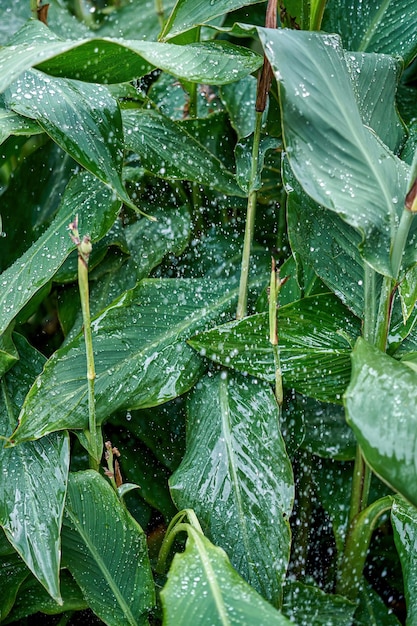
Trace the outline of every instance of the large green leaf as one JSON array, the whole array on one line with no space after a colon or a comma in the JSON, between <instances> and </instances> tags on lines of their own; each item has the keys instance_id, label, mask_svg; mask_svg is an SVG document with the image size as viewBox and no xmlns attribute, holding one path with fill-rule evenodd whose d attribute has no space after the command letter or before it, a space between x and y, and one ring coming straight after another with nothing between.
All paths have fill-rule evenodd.
<instances>
[{"instance_id":1,"label":"large green leaf","mask_svg":"<svg viewBox=\"0 0 417 626\"><path fill-rule=\"evenodd\" d=\"M183 461L170 480L172 496L179 509L193 508L203 527L213 542L225 549L233 565L242 576L265 597L275 603L280 602L282 582L289 558L290 534L288 519L291 512L293 497L293 480L291 467L278 426L279 416L275 398L268 384L235 374L221 373L201 380L188 406L187 447Z\"/></svg>"},{"instance_id":2,"label":"large green leaf","mask_svg":"<svg viewBox=\"0 0 417 626\"><path fill-rule=\"evenodd\" d=\"M407 189L408 166L393 155L372 131L363 125L354 90L339 38L335 36L297 31L258 29L264 48L280 86L284 139L290 165L296 177L304 189L317 203L338 214L348 223L359 231L363 239L361 246L365 259L379 272L392 276L390 256L391 237L398 223Z\"/></svg>"},{"instance_id":3,"label":"large green leaf","mask_svg":"<svg viewBox=\"0 0 417 626\"><path fill-rule=\"evenodd\" d=\"M238 575L231 565L226 553L220 548L213 545L209 540L193 528L189 534L185 551L175 555L168 576L168 580L161 593L161 597L164 614L164 626L231 626L290 626L291 622L277 611Z\"/></svg>"},{"instance_id":4,"label":"large green leaf","mask_svg":"<svg viewBox=\"0 0 417 626\"><path fill-rule=\"evenodd\" d=\"M161 38L165 39L173 37L194 27L208 22L215 18L245 6L260 2L263 0L216 0L209 2L205 0L177 0L174 8L161 34Z\"/></svg>"},{"instance_id":5,"label":"large green leaf","mask_svg":"<svg viewBox=\"0 0 417 626\"><path fill-rule=\"evenodd\" d=\"M11 135L26 135L28 136L43 133L43 129L35 122L19 115L5 108L0 102L0 145Z\"/></svg>"},{"instance_id":6,"label":"large green leaf","mask_svg":"<svg viewBox=\"0 0 417 626\"><path fill-rule=\"evenodd\" d=\"M145 534L121 502L110 484L96 472L90 470L70 475L62 536L63 552L63 561L79 585L90 607L108 626L143 625L148 623L146 615L155 602L153 581L147 551Z\"/></svg>"},{"instance_id":7,"label":"large green leaf","mask_svg":"<svg viewBox=\"0 0 417 626\"><path fill-rule=\"evenodd\" d=\"M417 509L401 498L396 498L393 504L391 512L391 519L396 547L400 558L404 581L404 588L407 605L407 624L413 625L417 620Z\"/></svg>"},{"instance_id":8,"label":"large green leaf","mask_svg":"<svg viewBox=\"0 0 417 626\"><path fill-rule=\"evenodd\" d=\"M305 394L324 401L339 402L350 378L350 353L354 342L360 331L360 324L331 293L317 296L312 296L279 308L278 317L279 351L284 385ZM269 321L267 313L262 313L237 321L233 321L194 337L188 342L199 352L225 365L261 378L269 382L275 382L275 369L274 352L269 339Z\"/></svg>"},{"instance_id":9,"label":"large green leaf","mask_svg":"<svg viewBox=\"0 0 417 626\"><path fill-rule=\"evenodd\" d=\"M123 135L121 115L117 102L105 86L60 78L51 78L35 69L27 72L14 83L5 94L5 100L9 107L20 114L36 120L57 144L70 154L72 158L110 187L128 205L132 204L124 188L121 176L123 159Z\"/></svg>"},{"instance_id":10,"label":"large green leaf","mask_svg":"<svg viewBox=\"0 0 417 626\"><path fill-rule=\"evenodd\" d=\"M143 166L157 176L169 179L184 179L206 185L227 194L240 196L244 195L237 183L233 174L210 152L189 133L177 123L155 111L142 109L144 110L127 110L123 112L123 124L125 131L126 146L140 155Z\"/></svg>"},{"instance_id":11,"label":"large green leaf","mask_svg":"<svg viewBox=\"0 0 417 626\"><path fill-rule=\"evenodd\" d=\"M284 598L282 610L285 615L291 619L291 622L297 624L297 626L351 626L356 606L344 597L325 593L317 587L294 581L286 584L284 588Z\"/></svg>"},{"instance_id":12,"label":"large green leaf","mask_svg":"<svg viewBox=\"0 0 417 626\"><path fill-rule=\"evenodd\" d=\"M33 573L57 602L61 600L59 587L60 547L60 534L69 462L69 439L64 433L50 435L35 442L30 442L11 448L0 447L0 466L1 470L0 491L0 522L10 542ZM1 383L2 394L0 398L0 432L2 436L9 436L16 424L16 419L26 393L44 363L44 358L22 338L16 335L16 343L19 349L20 361L5 375Z\"/></svg>"},{"instance_id":13,"label":"large green leaf","mask_svg":"<svg viewBox=\"0 0 417 626\"><path fill-rule=\"evenodd\" d=\"M357 342L352 354L352 379L346 393L345 402L348 422L354 431L365 457L371 467L387 484L400 493L417 507L417 470L415 460L415 451L417 443L417 418L415 410L417 399L417 371L381 352L360 338Z\"/></svg>"},{"instance_id":14,"label":"large green leaf","mask_svg":"<svg viewBox=\"0 0 417 626\"><path fill-rule=\"evenodd\" d=\"M133 40L99 38L64 41L60 39L38 21L30 21L14 38L11 45L0 50L0 94L24 71L32 67L36 67L49 74L98 83L115 83L126 82L144 75L157 67L181 79L209 84L225 84L236 80L257 70L262 63L262 56L247 49L223 42L209 42L192 44L185 46L156 42Z\"/></svg>"},{"instance_id":15,"label":"large green leaf","mask_svg":"<svg viewBox=\"0 0 417 626\"><path fill-rule=\"evenodd\" d=\"M96 412L98 423L102 423L114 411L125 408L144 408L161 404L187 391L199 377L204 367L202 359L184 342L197 331L205 329L208 323L217 320L231 308L237 298L237 289L221 281L168 279L151 279L143 281L134 289L125 293L91 321L97 378L95 385ZM88 412L88 393L84 339L81 334L52 356L29 393L21 413L19 427L13 437L15 441L37 438L49 432L67 428L86 428Z\"/></svg>"},{"instance_id":16,"label":"large green leaf","mask_svg":"<svg viewBox=\"0 0 417 626\"><path fill-rule=\"evenodd\" d=\"M1 275L0 310L0 332L4 332L12 320L39 289L49 281L68 255L75 247L68 234L68 225L77 213L82 234L89 233L93 241L101 238L111 228L120 207L120 202L115 198L110 189L89 173L81 172L72 179L65 190L57 216L49 227L35 243L11 266Z\"/></svg>"},{"instance_id":17,"label":"large green leaf","mask_svg":"<svg viewBox=\"0 0 417 626\"><path fill-rule=\"evenodd\" d=\"M29 570L23 561L15 551L11 554L0 556L0 623L2 623L14 605L17 594L23 582L29 574Z\"/></svg>"},{"instance_id":18,"label":"large green leaf","mask_svg":"<svg viewBox=\"0 0 417 626\"><path fill-rule=\"evenodd\" d=\"M362 2L362 0L328 0L323 22L323 29L329 32L336 32L340 34L347 49L352 50L381 52L395 56L402 56L407 65L417 53L417 32L415 27L417 16L417 6L409 0L374 0L370 2Z\"/></svg>"}]
</instances>

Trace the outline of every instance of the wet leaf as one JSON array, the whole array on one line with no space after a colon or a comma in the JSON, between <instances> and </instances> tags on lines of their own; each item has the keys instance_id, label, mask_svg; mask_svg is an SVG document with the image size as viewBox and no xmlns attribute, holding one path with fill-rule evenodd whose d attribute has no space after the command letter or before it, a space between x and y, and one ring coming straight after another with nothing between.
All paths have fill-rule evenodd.
<instances>
[{"instance_id":1,"label":"wet leaf","mask_svg":"<svg viewBox=\"0 0 417 626\"><path fill-rule=\"evenodd\" d=\"M6 372L15 364L19 357L18 353L15 347L13 341L12 336L13 324L0 336L0 378Z\"/></svg>"},{"instance_id":2,"label":"wet leaf","mask_svg":"<svg viewBox=\"0 0 417 626\"><path fill-rule=\"evenodd\" d=\"M127 146L141 157L142 165L156 176L169 179L184 179L203 184L227 194L241 196L245 195L238 185L233 174L225 168L221 162L180 125L155 111L142 109L143 110L127 110L123 112L123 123Z\"/></svg>"},{"instance_id":3,"label":"wet leaf","mask_svg":"<svg viewBox=\"0 0 417 626\"><path fill-rule=\"evenodd\" d=\"M106 188L99 180L84 171L72 178L65 191L57 215L51 225L15 263L2 273L0 299L0 332L4 332L8 325L38 290L49 281L68 255L75 247L68 234L68 224L78 213L81 232L89 233L93 241L101 238L110 228L114 222L121 204L113 195L110 189Z\"/></svg>"},{"instance_id":4,"label":"wet leaf","mask_svg":"<svg viewBox=\"0 0 417 626\"><path fill-rule=\"evenodd\" d=\"M116 410L157 406L189 390L204 370L203 360L184 342L196 331L219 319L235 305L238 289L220 281L199 280L149 279L141 282L136 288L127 292L92 320L96 375L95 392L97 422L102 423ZM86 428L88 412L85 346L83 336L79 335L71 342L54 353L29 393L19 419L19 429L13 436L15 441L42 437L45 433L68 428Z\"/></svg>"},{"instance_id":5,"label":"wet leaf","mask_svg":"<svg viewBox=\"0 0 417 626\"><path fill-rule=\"evenodd\" d=\"M417 435L415 405L417 398L417 372L410 367L381 352L360 338L357 342L352 354L352 380L346 392L345 402L348 422L356 435L366 460L377 475L391 487L417 506L417 481L415 459L415 451Z\"/></svg>"},{"instance_id":6,"label":"wet leaf","mask_svg":"<svg viewBox=\"0 0 417 626\"><path fill-rule=\"evenodd\" d=\"M386 626L400 626L401 622L397 618L392 611L392 609L388 609L384 601L366 580L363 578L358 596L359 604L354 617L355 626L379 626L383 624Z\"/></svg>"},{"instance_id":7,"label":"wet leaf","mask_svg":"<svg viewBox=\"0 0 417 626\"><path fill-rule=\"evenodd\" d=\"M297 31L258 29L267 56L279 81L282 110L284 141L290 165L296 177L306 192L319 204L334 212L359 232L362 238L361 249L364 258L380 273L392 275L390 255L391 233L397 227L406 192L408 166L393 155L370 130L363 125L340 40L337 36ZM326 93L326 107L323 106L323 93Z\"/></svg>"},{"instance_id":8,"label":"wet leaf","mask_svg":"<svg viewBox=\"0 0 417 626\"><path fill-rule=\"evenodd\" d=\"M23 560L22 560L15 551L14 553L0 557L0 585L1 591L0 620L2 624L11 610L15 602L19 589L26 578L29 574L29 571Z\"/></svg>"},{"instance_id":9,"label":"wet leaf","mask_svg":"<svg viewBox=\"0 0 417 626\"><path fill-rule=\"evenodd\" d=\"M350 358L351 348L360 331L360 321L350 314L332 294L324 294L319 296L314 296L280 307L278 311L278 328L280 357L284 386L318 399L330 402L339 402L350 378ZM275 381L275 368L274 353L269 338L269 319L267 313L261 313L238 321L234 321L195 336L188 343L202 354L224 365L253 375L272 383Z\"/></svg>"},{"instance_id":10,"label":"wet leaf","mask_svg":"<svg viewBox=\"0 0 417 626\"><path fill-rule=\"evenodd\" d=\"M417 7L408 0L376 0L364 3L360 0L328 0L323 22L323 29L329 32L337 32L341 34L345 47L349 50L372 51L403 57L406 65L415 57L417 50L417 37L415 26L417 15ZM348 13L350 19L345 19Z\"/></svg>"},{"instance_id":11,"label":"wet leaf","mask_svg":"<svg viewBox=\"0 0 417 626\"><path fill-rule=\"evenodd\" d=\"M51 78L36 70L28 71L12 85L5 95L8 106L16 112L37 121L53 140L74 159L108 186L128 205L132 204L124 188L121 176L123 156L123 137L122 122L118 104L105 86L89 84L78 81L56 78Z\"/></svg>"},{"instance_id":12,"label":"wet leaf","mask_svg":"<svg viewBox=\"0 0 417 626\"><path fill-rule=\"evenodd\" d=\"M148 558L145 536L141 528L128 512L109 483L96 472L90 470L70 475L62 536L63 552L63 561L79 585L90 607L108 626L140 625L148 623L146 614L154 604L154 586Z\"/></svg>"},{"instance_id":13,"label":"wet leaf","mask_svg":"<svg viewBox=\"0 0 417 626\"><path fill-rule=\"evenodd\" d=\"M282 610L285 615L294 623L298 626L351 626L356 606L342 596L327 594L318 588L313 586L294 581L286 584L284 588L284 598Z\"/></svg>"},{"instance_id":14,"label":"wet leaf","mask_svg":"<svg viewBox=\"0 0 417 626\"><path fill-rule=\"evenodd\" d=\"M401 498L397 497L393 504L391 512L391 519L396 547L400 558L404 581L404 587L407 606L407 623L411 625L417 618L417 598L416 594L417 582L417 509Z\"/></svg>"},{"instance_id":15,"label":"wet leaf","mask_svg":"<svg viewBox=\"0 0 417 626\"><path fill-rule=\"evenodd\" d=\"M173 37L194 27L208 22L233 10L260 2L262 0L216 0L207 3L205 0L178 0L161 34L161 38L165 39Z\"/></svg>"},{"instance_id":16,"label":"wet leaf","mask_svg":"<svg viewBox=\"0 0 417 626\"><path fill-rule=\"evenodd\" d=\"M45 131L35 122L2 107L0 102L0 145L11 135L25 135L29 136L39 134Z\"/></svg>"},{"instance_id":17,"label":"wet leaf","mask_svg":"<svg viewBox=\"0 0 417 626\"><path fill-rule=\"evenodd\" d=\"M0 522L10 542L33 573L56 601L61 601L59 586L60 550L60 534L69 464L69 439L67 435L60 433L51 435L34 442L30 442L11 448L0 447L0 464L2 475L0 482ZM3 436L9 436L16 423L16 419L26 393L44 363L44 358L21 337L15 336L21 359L3 378L1 384L2 394L0 398L0 431Z\"/></svg>"},{"instance_id":18,"label":"wet leaf","mask_svg":"<svg viewBox=\"0 0 417 626\"><path fill-rule=\"evenodd\" d=\"M255 77L250 75L238 81L224 86L221 90L221 96L229 114L231 123L237 134L238 140L253 133L255 126L255 121L256 113L255 109L256 97L257 81Z\"/></svg>"},{"instance_id":19,"label":"wet leaf","mask_svg":"<svg viewBox=\"0 0 417 626\"><path fill-rule=\"evenodd\" d=\"M215 546L194 528L189 534L185 551L175 555L168 576L168 580L161 593L161 597L164 614L164 626L196 626L221 626L227 624L235 626L290 626L291 622L276 610L242 579L231 565L226 553L220 548Z\"/></svg>"},{"instance_id":20,"label":"wet leaf","mask_svg":"<svg viewBox=\"0 0 417 626\"><path fill-rule=\"evenodd\" d=\"M268 384L235 374L222 373L201 380L192 396L188 406L187 445L185 457L170 480L171 492L178 509L193 508L203 528L214 543L221 546L227 553L234 567L252 586L273 603L279 602L283 577L287 567L290 545L289 517L293 499L293 480L291 467L278 426L279 416L275 398Z\"/></svg>"}]
</instances>

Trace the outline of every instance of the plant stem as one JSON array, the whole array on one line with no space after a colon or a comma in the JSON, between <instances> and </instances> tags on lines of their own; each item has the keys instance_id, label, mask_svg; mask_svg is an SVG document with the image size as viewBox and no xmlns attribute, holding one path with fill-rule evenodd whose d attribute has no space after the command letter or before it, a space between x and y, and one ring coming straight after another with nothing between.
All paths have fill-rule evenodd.
<instances>
[{"instance_id":1,"label":"plant stem","mask_svg":"<svg viewBox=\"0 0 417 626\"><path fill-rule=\"evenodd\" d=\"M38 4L37 0L30 0L30 8L32 15L33 18L38 19Z\"/></svg>"},{"instance_id":2,"label":"plant stem","mask_svg":"<svg viewBox=\"0 0 417 626\"><path fill-rule=\"evenodd\" d=\"M262 112L256 111L255 126L252 153L252 160L249 184L249 190L244 241L242 256L239 293L236 318L241 319L247 315L247 297L250 255L253 237L256 211L257 192L254 188L258 169L259 147L260 143L262 119Z\"/></svg>"},{"instance_id":3,"label":"plant stem","mask_svg":"<svg viewBox=\"0 0 417 626\"><path fill-rule=\"evenodd\" d=\"M336 593L344 596L355 602L360 587L360 583L372 534L381 515L391 509L393 499L390 495L374 502L357 516L351 525L346 539L345 552L339 572L338 582L336 588Z\"/></svg>"},{"instance_id":4,"label":"plant stem","mask_svg":"<svg viewBox=\"0 0 417 626\"><path fill-rule=\"evenodd\" d=\"M351 501L349 516L349 524L351 524L357 515L361 513L362 510L366 508L368 499L371 477L371 472L368 466L365 462L360 446L358 444L356 451L356 455L353 474Z\"/></svg>"},{"instance_id":5,"label":"plant stem","mask_svg":"<svg viewBox=\"0 0 417 626\"><path fill-rule=\"evenodd\" d=\"M85 433L89 442L89 451L90 468L98 470L102 454L103 445L100 427L97 427L95 405L95 395L94 391L96 374L95 369L91 325L89 298L88 269L88 262L92 247L90 237L86 235L80 240L78 229L78 215L69 227L72 239L77 246L78 250L78 280L84 328L84 335L86 350L88 391L88 401L89 427L87 432Z\"/></svg>"},{"instance_id":6,"label":"plant stem","mask_svg":"<svg viewBox=\"0 0 417 626\"><path fill-rule=\"evenodd\" d=\"M163 28L164 24L164 13L163 0L155 0L155 8L159 23L161 28Z\"/></svg>"},{"instance_id":7,"label":"plant stem","mask_svg":"<svg viewBox=\"0 0 417 626\"><path fill-rule=\"evenodd\" d=\"M312 0L311 4L310 15L310 21L309 30L314 31L320 30L323 16L327 0Z\"/></svg>"}]
</instances>

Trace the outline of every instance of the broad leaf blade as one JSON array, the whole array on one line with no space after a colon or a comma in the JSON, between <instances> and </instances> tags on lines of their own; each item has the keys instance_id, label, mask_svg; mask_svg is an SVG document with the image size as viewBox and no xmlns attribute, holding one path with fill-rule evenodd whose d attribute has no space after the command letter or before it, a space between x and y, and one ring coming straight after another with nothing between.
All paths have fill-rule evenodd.
<instances>
[{"instance_id":1,"label":"broad leaf blade","mask_svg":"<svg viewBox=\"0 0 417 626\"><path fill-rule=\"evenodd\" d=\"M352 316L331 293L306 298L279 308L278 315L279 350L284 385L312 397L326 401L339 402L350 380L350 359L351 347L360 332L359 320ZM254 375L272 383L275 381L275 365L273 348L269 340L269 322L267 313L261 313L238 321L234 321L196 336L188 343L201 353L226 366Z\"/></svg>"},{"instance_id":2,"label":"broad leaf blade","mask_svg":"<svg viewBox=\"0 0 417 626\"><path fill-rule=\"evenodd\" d=\"M184 342L198 330L203 330L209 322L216 320L233 306L237 296L237 288L230 289L230 285L219 281L172 279L152 279L142 281L136 288L125 293L92 321L96 374L95 394L97 422L102 423L113 411L131 408L144 408L161 404L187 391L199 377L204 367L202 359ZM87 424L88 401L84 339L80 334L71 343L57 351L47 363L43 372L31 389L21 413L19 427L14 436L15 441L41 437L45 433L67 428L85 428Z\"/></svg>"},{"instance_id":3,"label":"broad leaf blade","mask_svg":"<svg viewBox=\"0 0 417 626\"><path fill-rule=\"evenodd\" d=\"M347 413L347 419L357 438L366 460L374 471L391 487L402 494L417 507L417 474L415 460L415 451L417 444L417 419L415 409L417 398L417 372L406 365L381 352L362 339L359 338L352 354L352 379L346 393L345 402Z\"/></svg>"},{"instance_id":4,"label":"broad leaf blade","mask_svg":"<svg viewBox=\"0 0 417 626\"><path fill-rule=\"evenodd\" d=\"M351 626L356 605L339 595L327 594L317 587L294 581L286 584L284 590L283 612L291 621L299 626Z\"/></svg>"},{"instance_id":5,"label":"broad leaf blade","mask_svg":"<svg viewBox=\"0 0 417 626\"><path fill-rule=\"evenodd\" d=\"M337 32L341 34L345 47L350 50L381 52L395 56L402 56L407 64L414 58L417 52L417 35L415 27L417 16L417 6L408 0L374 0L370 2L363 2L359 0L328 0L323 22L323 29L329 32Z\"/></svg>"},{"instance_id":6,"label":"broad leaf blade","mask_svg":"<svg viewBox=\"0 0 417 626\"><path fill-rule=\"evenodd\" d=\"M147 623L146 613L151 609L154 603L154 586L147 552L146 539L142 529L128 512L108 482L96 472L88 471L70 475L63 530L63 561L74 577L93 611L109 626L138 625Z\"/></svg>"},{"instance_id":7,"label":"broad leaf blade","mask_svg":"<svg viewBox=\"0 0 417 626\"><path fill-rule=\"evenodd\" d=\"M0 332L4 332L10 323L36 292L50 280L69 254L75 247L68 234L68 225L78 213L81 232L90 234L93 241L101 238L112 226L120 207L120 202L115 198L110 189L106 188L100 181L86 172L82 172L74 177L67 186L57 215L51 225L35 243L11 266L2 275L2 289L0 295Z\"/></svg>"},{"instance_id":8,"label":"broad leaf blade","mask_svg":"<svg viewBox=\"0 0 417 626\"><path fill-rule=\"evenodd\" d=\"M36 120L52 139L76 161L116 192L118 196L129 204L131 203L124 188L121 176L123 156L123 133L120 111L117 103L105 86L89 84L78 81L56 78L51 78L36 70L31 70L13 84L6 94L6 102L15 112Z\"/></svg>"},{"instance_id":9,"label":"broad leaf blade","mask_svg":"<svg viewBox=\"0 0 417 626\"><path fill-rule=\"evenodd\" d=\"M273 393L267 384L237 375L227 375L223 373L202 380L192 397L188 407L187 450L183 461L170 480L172 496L178 508L193 508L212 541L225 549L233 565L243 577L265 597L275 603L280 599L282 582L289 558L290 536L288 521L293 501L293 480L291 467L278 426L278 408Z\"/></svg>"},{"instance_id":10,"label":"broad leaf blade","mask_svg":"<svg viewBox=\"0 0 417 626\"><path fill-rule=\"evenodd\" d=\"M0 464L2 476L0 483L0 523L11 543L33 573L56 601L60 602L59 581L60 555L60 534L69 462L69 438L64 434L60 433L47 436L36 442L29 442L13 448L0 447ZM0 431L3 436L10 435L26 392L39 372L45 359L17 335L16 340L20 354L20 361L7 373L2 381L2 395L0 399Z\"/></svg>"},{"instance_id":11,"label":"broad leaf blade","mask_svg":"<svg viewBox=\"0 0 417 626\"><path fill-rule=\"evenodd\" d=\"M244 195L237 183L233 174L227 170L221 162L180 125L155 111L147 110L125 110L123 114L123 122L127 146L138 154L144 167L155 175L166 179L184 179L208 186L227 194L240 196Z\"/></svg>"},{"instance_id":12,"label":"broad leaf blade","mask_svg":"<svg viewBox=\"0 0 417 626\"><path fill-rule=\"evenodd\" d=\"M363 125L340 41L336 36L296 31L257 29L280 86L284 138L290 164L296 177L306 192L319 204L336 213L360 232L363 239L362 249L365 259L380 273L392 275L390 256L391 232L397 227L407 189L408 166L395 157L373 133ZM326 94L326 106L323 106L323 94Z\"/></svg>"},{"instance_id":13,"label":"broad leaf blade","mask_svg":"<svg viewBox=\"0 0 417 626\"><path fill-rule=\"evenodd\" d=\"M209 540L194 529L189 534L185 551L175 555L168 576L168 580L161 593L161 597L164 614L164 626L211 626L215 625L246 626L290 626L290 622L259 595L234 570L226 554L222 549L211 544Z\"/></svg>"},{"instance_id":14,"label":"broad leaf blade","mask_svg":"<svg viewBox=\"0 0 417 626\"><path fill-rule=\"evenodd\" d=\"M391 520L394 533L394 538L398 553L400 558L404 581L404 588L407 606L407 624L414 624L417 619L417 597L416 593L417 585L417 509L401 498L396 498L393 504L391 512Z\"/></svg>"}]
</instances>

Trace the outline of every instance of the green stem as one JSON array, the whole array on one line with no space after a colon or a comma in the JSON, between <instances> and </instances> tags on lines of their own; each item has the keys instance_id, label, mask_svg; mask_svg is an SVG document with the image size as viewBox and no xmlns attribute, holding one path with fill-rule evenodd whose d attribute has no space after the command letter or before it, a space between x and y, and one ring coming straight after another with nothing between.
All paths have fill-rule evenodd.
<instances>
[{"instance_id":1,"label":"green stem","mask_svg":"<svg viewBox=\"0 0 417 626\"><path fill-rule=\"evenodd\" d=\"M312 0L311 4L310 15L310 21L309 30L314 31L320 30L323 16L327 0Z\"/></svg>"},{"instance_id":2,"label":"green stem","mask_svg":"<svg viewBox=\"0 0 417 626\"><path fill-rule=\"evenodd\" d=\"M338 582L336 588L336 593L345 596L351 601L355 601L360 588L360 583L371 538L373 532L381 515L390 510L393 500L392 496L387 496L373 503L359 514L351 525L346 539L345 552L339 572Z\"/></svg>"},{"instance_id":3,"label":"green stem","mask_svg":"<svg viewBox=\"0 0 417 626\"><path fill-rule=\"evenodd\" d=\"M37 0L30 0L30 8L32 15L33 18L38 19L38 5Z\"/></svg>"},{"instance_id":4,"label":"green stem","mask_svg":"<svg viewBox=\"0 0 417 626\"><path fill-rule=\"evenodd\" d=\"M368 499L371 477L371 472L368 466L365 462L360 446L358 445L356 450L356 454L353 475L350 510L349 515L349 524L352 524L357 515L361 513L362 510L366 508Z\"/></svg>"},{"instance_id":5,"label":"green stem","mask_svg":"<svg viewBox=\"0 0 417 626\"><path fill-rule=\"evenodd\" d=\"M163 28L164 24L164 13L163 0L155 0L155 9L158 19L161 28Z\"/></svg>"},{"instance_id":6,"label":"green stem","mask_svg":"<svg viewBox=\"0 0 417 626\"><path fill-rule=\"evenodd\" d=\"M194 528L203 534L200 524L197 517L192 509L184 509L176 514L169 524L163 541L160 550L157 564L155 569L159 573L163 573L165 569L168 556L174 540L178 533L183 531L188 532L190 526ZM188 517L188 523L183 521Z\"/></svg>"},{"instance_id":7,"label":"green stem","mask_svg":"<svg viewBox=\"0 0 417 626\"><path fill-rule=\"evenodd\" d=\"M261 135L262 117L262 112L257 110L256 114L254 135L252 151L252 160L249 184L249 191L244 241L242 256L239 293L236 318L241 319L247 315L247 298L250 257L252 242L253 238L256 209L257 193L255 188L255 182L258 171L259 148Z\"/></svg>"}]
</instances>

